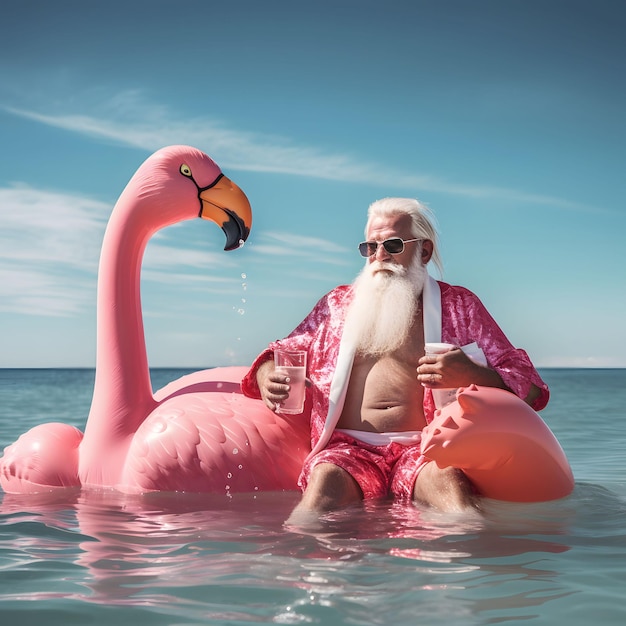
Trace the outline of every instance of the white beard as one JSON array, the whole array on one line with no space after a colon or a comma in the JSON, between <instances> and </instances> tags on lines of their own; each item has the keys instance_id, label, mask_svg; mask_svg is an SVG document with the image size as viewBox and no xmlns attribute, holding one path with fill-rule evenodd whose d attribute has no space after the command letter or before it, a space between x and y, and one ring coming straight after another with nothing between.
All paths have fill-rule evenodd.
<instances>
[{"instance_id":1,"label":"white beard","mask_svg":"<svg viewBox=\"0 0 626 626\"><path fill-rule=\"evenodd\" d=\"M379 356L393 352L402 346L407 339L418 311L419 301L427 275L426 267L418 255L408 269L392 264L377 261L367 264L356 279L353 286L355 295L347 313L344 336L361 354ZM382 267L389 271L380 271Z\"/></svg>"}]
</instances>

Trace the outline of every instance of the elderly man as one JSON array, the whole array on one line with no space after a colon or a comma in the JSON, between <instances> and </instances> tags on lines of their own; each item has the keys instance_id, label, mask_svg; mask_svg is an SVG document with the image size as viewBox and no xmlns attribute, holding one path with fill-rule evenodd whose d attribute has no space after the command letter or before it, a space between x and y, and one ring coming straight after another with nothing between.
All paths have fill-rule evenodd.
<instances>
[{"instance_id":1,"label":"elderly man","mask_svg":"<svg viewBox=\"0 0 626 626\"><path fill-rule=\"evenodd\" d=\"M436 281L428 275L426 267L431 260L441 269L436 233L429 210L414 199L388 198L373 203L369 209L365 241L358 248L368 261L352 286L339 286L326 295L287 338L273 343L256 359L241 386L246 395L263 399L267 406L276 411L289 395L289 379L274 370L273 348L304 349L308 354L308 376L310 380L312 451L306 460L299 481L304 495L291 517L322 512L370 498L392 496L421 502L444 511L461 511L478 505L474 489L463 473L455 468L440 468L420 455L420 433L435 413L431 389L464 387L473 384L508 389L538 410L546 406L550 393L525 352L514 348L478 298L467 289ZM449 342L458 348L436 356L424 355L425 342ZM483 352L487 366L470 359L461 348L475 342Z\"/></svg>"}]
</instances>

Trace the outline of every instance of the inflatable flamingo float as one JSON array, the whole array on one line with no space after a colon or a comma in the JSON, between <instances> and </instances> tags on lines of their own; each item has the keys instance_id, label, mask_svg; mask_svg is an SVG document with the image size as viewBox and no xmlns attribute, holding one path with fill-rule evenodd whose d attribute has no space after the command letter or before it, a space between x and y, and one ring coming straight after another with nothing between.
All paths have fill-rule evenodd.
<instances>
[{"instance_id":1,"label":"inflatable flamingo float","mask_svg":"<svg viewBox=\"0 0 626 626\"><path fill-rule=\"evenodd\" d=\"M422 453L442 467L452 466L462 469L482 495L499 500L519 502L538 502L559 499L570 494L574 487L574 478L567 458L557 439L541 417L527 404L511 393L500 389L471 385L457 391L456 401L437 411L434 419L422 432Z\"/></svg>"},{"instance_id":2,"label":"inflatable flamingo float","mask_svg":"<svg viewBox=\"0 0 626 626\"><path fill-rule=\"evenodd\" d=\"M225 251L238 248L248 237L252 217L249 203L243 192L222 174L217 164L201 151L185 146L173 146L158 151L144 162L125 188L113 210L104 236L98 278L97 361L93 398L84 434L70 425L56 423L37 425L6 448L0 462L0 484L7 493L31 493L66 487L111 488L131 493L159 490L206 492L251 492L257 490L295 489L302 461L310 449L307 418L280 416L267 409L262 402L243 397L239 384L246 368L222 368L197 372L173 382L153 395L151 387L140 302L140 269L147 241L158 230L179 221L200 217L217 223L226 235Z\"/></svg>"},{"instance_id":3,"label":"inflatable flamingo float","mask_svg":"<svg viewBox=\"0 0 626 626\"><path fill-rule=\"evenodd\" d=\"M191 147L174 146L157 151L140 167L123 192L112 213L104 238L98 278L98 315L96 376L92 402L84 434L71 425L54 423L34 427L5 449L0 465L0 485L8 493L35 493L70 487L113 489L128 493L159 491L226 493L295 489L300 468L311 447L306 405L304 415L290 416L273 413L260 401L244 397L239 384L248 368L234 367L200 371L176 380L154 394L151 389L139 295L141 262L146 245L153 232L175 222L199 217L216 222L226 234L226 250L236 249L246 240L251 224L251 208L243 192L220 172L219 167L206 155ZM457 391L457 400L438 412L422 435L422 453L442 466L460 467L474 482L483 496L521 502L555 499L568 495L574 486L572 473L561 446L537 413L513 394L500 390L473 386Z\"/></svg>"}]
</instances>

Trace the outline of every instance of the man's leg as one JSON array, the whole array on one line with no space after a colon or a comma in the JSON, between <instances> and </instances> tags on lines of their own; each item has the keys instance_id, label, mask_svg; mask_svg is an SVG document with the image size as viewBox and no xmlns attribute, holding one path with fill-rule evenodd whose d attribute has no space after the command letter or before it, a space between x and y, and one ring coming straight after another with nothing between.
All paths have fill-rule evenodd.
<instances>
[{"instance_id":1,"label":"man's leg","mask_svg":"<svg viewBox=\"0 0 626 626\"><path fill-rule=\"evenodd\" d=\"M363 497L361 490L357 483L347 471L330 463L319 463L313 469L301 501L294 511L307 511L321 513L361 501Z\"/></svg>"},{"instance_id":2,"label":"man's leg","mask_svg":"<svg viewBox=\"0 0 626 626\"><path fill-rule=\"evenodd\" d=\"M479 510L479 498L473 485L461 470L451 467L440 469L436 463L431 461L422 468L417 477L413 492L414 500L434 507L445 512L461 512L470 509Z\"/></svg>"}]
</instances>

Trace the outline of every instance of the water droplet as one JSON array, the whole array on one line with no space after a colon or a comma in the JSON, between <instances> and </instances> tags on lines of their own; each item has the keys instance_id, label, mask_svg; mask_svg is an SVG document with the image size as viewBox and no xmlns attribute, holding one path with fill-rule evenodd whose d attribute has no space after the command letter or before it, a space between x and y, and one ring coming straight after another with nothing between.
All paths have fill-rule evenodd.
<instances>
[{"instance_id":1,"label":"water droplet","mask_svg":"<svg viewBox=\"0 0 626 626\"><path fill-rule=\"evenodd\" d=\"M237 310L238 314L243 315L245 314L245 309L241 308L240 308Z\"/></svg>"},{"instance_id":2,"label":"water droplet","mask_svg":"<svg viewBox=\"0 0 626 626\"><path fill-rule=\"evenodd\" d=\"M239 471L240 470L244 469L243 468L243 467L240 463L238 466Z\"/></svg>"},{"instance_id":3,"label":"water droplet","mask_svg":"<svg viewBox=\"0 0 626 626\"><path fill-rule=\"evenodd\" d=\"M238 448L234 448L232 452L233 456L234 455L238 454L239 451Z\"/></svg>"},{"instance_id":4,"label":"water droplet","mask_svg":"<svg viewBox=\"0 0 626 626\"><path fill-rule=\"evenodd\" d=\"M240 239L239 242L239 247L243 247L245 243L246 242L242 239Z\"/></svg>"},{"instance_id":5,"label":"water droplet","mask_svg":"<svg viewBox=\"0 0 626 626\"><path fill-rule=\"evenodd\" d=\"M231 472L228 472L227 477L229 479L231 479L233 475L232 474Z\"/></svg>"},{"instance_id":6,"label":"water droplet","mask_svg":"<svg viewBox=\"0 0 626 626\"><path fill-rule=\"evenodd\" d=\"M247 277L248 276L244 273L242 273L241 276L241 278L245 280Z\"/></svg>"}]
</instances>

